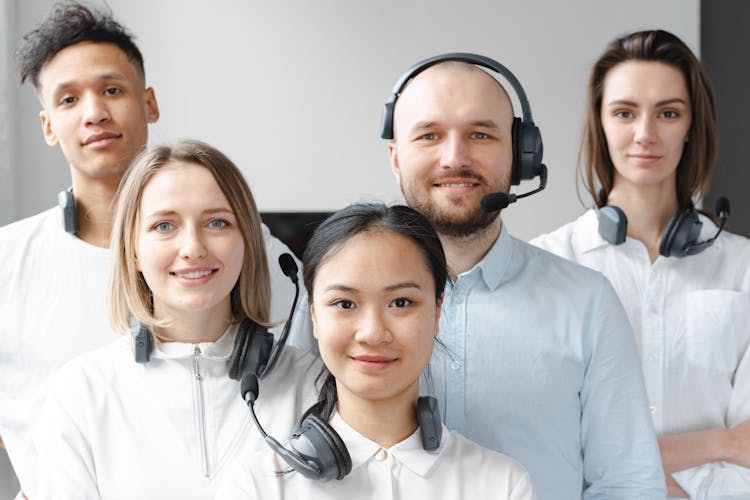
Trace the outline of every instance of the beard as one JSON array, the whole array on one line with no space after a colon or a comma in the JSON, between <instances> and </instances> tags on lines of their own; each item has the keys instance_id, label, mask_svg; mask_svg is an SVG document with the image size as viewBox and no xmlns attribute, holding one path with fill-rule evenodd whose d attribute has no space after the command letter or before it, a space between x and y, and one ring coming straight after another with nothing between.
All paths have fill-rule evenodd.
<instances>
[{"instance_id":1,"label":"beard","mask_svg":"<svg viewBox=\"0 0 750 500\"><path fill-rule=\"evenodd\" d=\"M431 197L429 191L434 184L440 181L439 177L421 185L401 183L401 189L407 204L427 218L437 233L451 237L462 238L472 235L489 227L499 217L500 211L487 212L482 209L480 203L475 203L467 197L451 197L444 201L437 201ZM450 178L459 177L478 181L481 186L487 186L486 180L482 177L471 172L463 172L457 175L451 173ZM507 193L509 185L498 185L490 186L484 194L501 191Z\"/></svg>"}]
</instances>

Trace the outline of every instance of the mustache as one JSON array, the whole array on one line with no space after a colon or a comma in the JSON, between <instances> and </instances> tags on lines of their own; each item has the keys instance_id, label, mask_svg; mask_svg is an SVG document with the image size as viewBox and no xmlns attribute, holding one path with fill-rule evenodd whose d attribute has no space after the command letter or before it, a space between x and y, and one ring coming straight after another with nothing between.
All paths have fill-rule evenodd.
<instances>
[{"instance_id":1,"label":"mustache","mask_svg":"<svg viewBox=\"0 0 750 500\"><path fill-rule=\"evenodd\" d=\"M468 179L477 181L483 184L487 184L486 179L482 176L471 171L464 170L462 171L449 173L436 177L431 178L430 181L433 184L437 184L441 183L446 180L451 179Z\"/></svg>"}]
</instances>

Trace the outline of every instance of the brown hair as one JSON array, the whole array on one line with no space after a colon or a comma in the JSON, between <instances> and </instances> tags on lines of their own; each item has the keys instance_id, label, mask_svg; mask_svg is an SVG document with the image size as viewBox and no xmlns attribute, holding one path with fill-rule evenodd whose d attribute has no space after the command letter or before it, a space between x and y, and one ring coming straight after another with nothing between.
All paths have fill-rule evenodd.
<instances>
[{"instance_id":1,"label":"brown hair","mask_svg":"<svg viewBox=\"0 0 750 500\"><path fill-rule=\"evenodd\" d=\"M652 30L632 33L614 40L592 67L588 85L586 114L579 160L582 154L585 159L584 172L580 172L583 182L598 206L605 205L614 183L614 166L609 154L601 119L601 109L604 81L608 72L620 63L632 60L661 62L674 67L682 73L685 79L690 99L692 121L676 174L676 189L679 208L692 207L692 198L706 190L710 182L716 156L716 108L713 87L705 70L700 62L682 40L670 33L662 30Z\"/></svg>"},{"instance_id":2,"label":"brown hair","mask_svg":"<svg viewBox=\"0 0 750 500\"><path fill-rule=\"evenodd\" d=\"M260 217L250 189L238 168L224 154L212 147L199 141L182 141L172 146L162 146L143 153L137 157L123 179L116 197L111 242L113 257L109 302L112 323L116 330L125 333L131 330L131 318L139 321L153 331L153 326L164 326L165 322L154 318L152 293L142 275L136 268L136 235L141 199L145 187L154 174L160 169L175 162L182 162L200 165L209 170L227 199L236 218L244 243L245 249L242 267L238 281L231 293L231 307L234 320L239 321L247 317L260 324L268 326L270 299L270 280Z\"/></svg>"}]
</instances>

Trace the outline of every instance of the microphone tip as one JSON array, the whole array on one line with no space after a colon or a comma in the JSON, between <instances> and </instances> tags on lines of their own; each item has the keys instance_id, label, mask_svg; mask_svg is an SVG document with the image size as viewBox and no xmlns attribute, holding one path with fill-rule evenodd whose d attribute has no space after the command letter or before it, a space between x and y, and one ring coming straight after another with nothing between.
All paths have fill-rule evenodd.
<instances>
[{"instance_id":1,"label":"microphone tip","mask_svg":"<svg viewBox=\"0 0 750 500\"><path fill-rule=\"evenodd\" d=\"M717 197L716 206L716 212L721 219L725 219L729 216L730 212L730 206L728 198L724 196Z\"/></svg>"},{"instance_id":2,"label":"microphone tip","mask_svg":"<svg viewBox=\"0 0 750 500\"><path fill-rule=\"evenodd\" d=\"M498 192L496 193L491 193L483 197L480 202L482 209L486 212L492 212L501 210L505 208L509 205L510 201L509 197L506 193Z\"/></svg>"}]
</instances>

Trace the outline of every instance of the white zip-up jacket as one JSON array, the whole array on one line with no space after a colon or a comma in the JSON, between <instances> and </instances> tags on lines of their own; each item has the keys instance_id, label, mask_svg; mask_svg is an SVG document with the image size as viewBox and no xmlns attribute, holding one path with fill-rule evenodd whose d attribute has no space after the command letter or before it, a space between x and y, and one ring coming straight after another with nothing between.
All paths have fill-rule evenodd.
<instances>
[{"instance_id":1,"label":"white zip-up jacket","mask_svg":"<svg viewBox=\"0 0 750 500\"><path fill-rule=\"evenodd\" d=\"M234 460L245 460L266 445L240 395L239 382L228 378L227 360L232 349L237 327L231 327L217 342L196 344L157 342L148 363L139 364L134 361L131 338L125 337L102 349L85 354L66 364L55 376L34 433L39 465L38 488L33 500L146 499L212 499L223 474ZM261 381L256 411L267 432L282 440L288 439L303 411L317 399L314 384L320 365L312 356L287 347L270 375Z\"/></svg>"}]
</instances>

